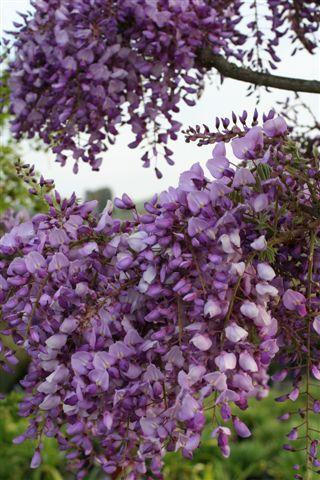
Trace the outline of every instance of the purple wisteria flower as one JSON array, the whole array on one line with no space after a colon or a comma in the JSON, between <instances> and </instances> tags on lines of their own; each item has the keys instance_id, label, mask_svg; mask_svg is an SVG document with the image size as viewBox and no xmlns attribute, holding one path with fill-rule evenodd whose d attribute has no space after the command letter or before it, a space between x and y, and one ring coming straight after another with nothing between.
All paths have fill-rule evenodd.
<instances>
[{"instance_id":1,"label":"purple wisteria flower","mask_svg":"<svg viewBox=\"0 0 320 480\"><path fill-rule=\"evenodd\" d=\"M231 434L230 428L226 427L217 427L212 433L212 438L217 438L218 440L218 444L222 453L223 456L227 458L230 456L230 448L228 444L228 438Z\"/></svg>"},{"instance_id":2,"label":"purple wisteria flower","mask_svg":"<svg viewBox=\"0 0 320 480\"><path fill-rule=\"evenodd\" d=\"M245 133L234 131L234 137L257 142L256 155L265 156L266 163L258 168L251 159L234 168L229 164L212 180L206 178L199 163L181 175L178 187L169 189L144 204L144 213L138 215L131 199L125 195L116 202L121 208L133 210L131 220L122 221L113 217L110 203L99 217L94 213L95 203L78 204L75 197L63 201L56 192L54 202L47 196L48 214L37 215L4 235L0 241L0 295L2 306L3 335L9 335L19 346L23 345L31 359L29 371L21 383L26 393L20 407L21 416L30 417L30 426L16 442L31 438L40 440L42 434L57 438L63 451L67 450L78 480L83 480L95 460L107 475L120 472L135 480L149 474L160 478L165 450L179 450L189 459L200 443L208 406L221 412L213 433L223 456L231 454L228 442L232 428L233 436L248 437L252 433L232 408L250 409L250 398L262 399L268 394L270 365L274 369L272 381L292 380L293 386L277 400L295 402L303 392L301 381L308 367L313 383L320 380L318 289L319 265L318 229L313 244L310 240L310 227L315 220L306 223L306 236L298 212L313 212L308 184L290 176L296 162L290 162L290 146L284 135L266 138L266 133L256 129L250 136L247 127ZM7 372L18 362L14 351L3 342L0 363ZM225 158L225 149L220 144L211 167ZM309 397L309 408L317 415L320 409L318 399ZM310 175L308 180L318 192L318 177ZM38 466L41 460L37 450L31 465ZM292 430L287 441L295 442L296 430ZM66 62L66 67L72 74L73 62ZM312 282L306 285L306 275L312 275ZM99 76L99 66L89 72ZM291 414L280 416L284 422ZM311 455L317 455L314 444ZM286 449L296 449L291 444Z\"/></svg>"},{"instance_id":3,"label":"purple wisteria flower","mask_svg":"<svg viewBox=\"0 0 320 480\"><path fill-rule=\"evenodd\" d=\"M187 194L188 207L193 214L196 214L200 212L200 210L208 204L210 200L209 194L207 192L201 191L193 191Z\"/></svg>"},{"instance_id":4,"label":"purple wisteria flower","mask_svg":"<svg viewBox=\"0 0 320 480\"><path fill-rule=\"evenodd\" d=\"M237 361L236 356L232 353L223 351L215 358L215 362L221 372L224 372L228 370L233 370L236 366Z\"/></svg>"},{"instance_id":5,"label":"purple wisteria flower","mask_svg":"<svg viewBox=\"0 0 320 480\"><path fill-rule=\"evenodd\" d=\"M283 301L283 305L289 310L295 311L302 317L303 317L307 314L306 307L306 299L304 295L299 292L295 291L291 289L289 289L285 291L285 292L282 299Z\"/></svg>"},{"instance_id":6,"label":"purple wisteria flower","mask_svg":"<svg viewBox=\"0 0 320 480\"><path fill-rule=\"evenodd\" d=\"M225 328L226 336L231 342L236 343L243 340L248 336L248 332L234 322Z\"/></svg>"},{"instance_id":7,"label":"purple wisteria flower","mask_svg":"<svg viewBox=\"0 0 320 480\"><path fill-rule=\"evenodd\" d=\"M214 178L220 179L223 177L223 173L229 166L229 162L226 156L226 150L224 142L219 142L214 148L212 154L212 158L207 161L206 166Z\"/></svg>"},{"instance_id":8,"label":"purple wisteria flower","mask_svg":"<svg viewBox=\"0 0 320 480\"><path fill-rule=\"evenodd\" d=\"M236 172L233 181L232 186L236 188L239 187L246 185L254 184L256 181L254 176L249 169L245 168L239 168Z\"/></svg>"},{"instance_id":9,"label":"purple wisteria flower","mask_svg":"<svg viewBox=\"0 0 320 480\"><path fill-rule=\"evenodd\" d=\"M266 250L267 246L267 243L264 235L262 235L260 236L250 244L253 249L259 251L261 251Z\"/></svg>"},{"instance_id":10,"label":"purple wisteria flower","mask_svg":"<svg viewBox=\"0 0 320 480\"><path fill-rule=\"evenodd\" d=\"M238 417L234 417L233 420L233 424L236 432L240 437L245 438L250 437L251 435L251 433L247 426L246 426L244 422L241 421Z\"/></svg>"},{"instance_id":11,"label":"purple wisteria flower","mask_svg":"<svg viewBox=\"0 0 320 480\"><path fill-rule=\"evenodd\" d=\"M232 141L232 147L234 155L239 159L250 159L259 157L262 150L264 144L263 137L263 133L261 127L257 126L249 130L243 137L237 138Z\"/></svg>"},{"instance_id":12,"label":"purple wisteria flower","mask_svg":"<svg viewBox=\"0 0 320 480\"><path fill-rule=\"evenodd\" d=\"M31 461L30 466L31 469L35 469L39 467L42 461L41 455L39 450L36 450L33 456Z\"/></svg>"},{"instance_id":13,"label":"purple wisteria flower","mask_svg":"<svg viewBox=\"0 0 320 480\"><path fill-rule=\"evenodd\" d=\"M267 120L263 125L263 129L266 134L270 137L276 137L274 136L284 135L287 131L288 128L285 119L279 116L272 119Z\"/></svg>"},{"instance_id":14,"label":"purple wisteria flower","mask_svg":"<svg viewBox=\"0 0 320 480\"><path fill-rule=\"evenodd\" d=\"M252 204L254 211L258 213L266 209L269 205L269 200L268 195L267 195L263 193L256 196L253 201Z\"/></svg>"},{"instance_id":15,"label":"purple wisteria flower","mask_svg":"<svg viewBox=\"0 0 320 480\"><path fill-rule=\"evenodd\" d=\"M313 325L314 330L318 333L319 336L320 334L320 316L317 316L313 321L312 325Z\"/></svg>"}]
</instances>

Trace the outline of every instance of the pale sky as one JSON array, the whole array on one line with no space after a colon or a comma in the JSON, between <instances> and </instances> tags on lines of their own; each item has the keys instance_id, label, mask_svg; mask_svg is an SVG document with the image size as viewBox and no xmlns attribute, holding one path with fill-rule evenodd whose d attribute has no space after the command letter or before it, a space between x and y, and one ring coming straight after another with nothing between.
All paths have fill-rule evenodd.
<instances>
[{"instance_id":1,"label":"pale sky","mask_svg":"<svg viewBox=\"0 0 320 480\"><path fill-rule=\"evenodd\" d=\"M126 145L133 140L129 128L122 130L117 139L117 143L106 153L100 172L92 172L86 164L81 163L78 175L72 174L73 159L63 168L54 162L54 156L50 154L31 151L26 140L23 147L25 160L36 165L37 170L47 178L53 178L60 193L67 196L74 191L81 197L86 189L92 190L106 186L111 187L114 195L118 196L125 192L137 200L145 199L155 193L177 184L180 173L187 169L194 163L199 161L203 166L210 157L212 146L198 147L194 144L186 144L181 133L178 140L168 145L174 152L175 166L169 167L164 160L158 164L164 176L161 180L157 179L152 168L148 169L142 168L140 159L141 153L140 149L131 150ZM256 101L254 97L246 98L247 84L233 80L225 80L223 86L218 88L218 79L211 85L207 85L204 94L195 107L188 107L181 103L181 112L176 118L186 126L205 123L212 127L216 116L229 117L233 109L237 113L241 113L245 109L250 113L254 110ZM300 53L294 57L290 57L291 46L288 41L284 41L280 50L280 57L284 58L277 72L280 75L310 79L320 79L320 55L313 56L305 52ZM29 0L0 0L0 9L1 30L10 30L13 20L19 20L16 11L26 12L30 4ZM266 93L262 88L261 93L261 101L258 108L261 113L277 107L276 102L287 98L287 92L273 89L272 93ZM320 95L302 94L303 99L320 119Z\"/></svg>"}]
</instances>

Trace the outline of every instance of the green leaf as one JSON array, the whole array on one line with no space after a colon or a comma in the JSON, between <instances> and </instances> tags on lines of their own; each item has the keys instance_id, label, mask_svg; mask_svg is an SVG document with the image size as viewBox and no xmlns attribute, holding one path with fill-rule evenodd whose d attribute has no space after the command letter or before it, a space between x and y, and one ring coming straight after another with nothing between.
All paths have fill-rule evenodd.
<instances>
[{"instance_id":1,"label":"green leaf","mask_svg":"<svg viewBox=\"0 0 320 480\"><path fill-rule=\"evenodd\" d=\"M271 264L273 264L274 263L276 258L277 250L275 247L272 247L268 246L266 250L261 252L260 251L259 258L262 261L266 261Z\"/></svg>"},{"instance_id":2,"label":"green leaf","mask_svg":"<svg viewBox=\"0 0 320 480\"><path fill-rule=\"evenodd\" d=\"M257 172L261 180L268 180L271 176L271 169L269 165L265 164L259 164L257 167Z\"/></svg>"}]
</instances>

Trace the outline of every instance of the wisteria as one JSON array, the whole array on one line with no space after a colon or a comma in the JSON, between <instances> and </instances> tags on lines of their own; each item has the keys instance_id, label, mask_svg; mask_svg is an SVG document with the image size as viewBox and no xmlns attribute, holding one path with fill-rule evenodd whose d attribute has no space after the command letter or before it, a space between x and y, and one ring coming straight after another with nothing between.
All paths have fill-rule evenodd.
<instances>
[{"instance_id":1,"label":"wisteria","mask_svg":"<svg viewBox=\"0 0 320 480\"><path fill-rule=\"evenodd\" d=\"M207 70L201 63L201 51L206 48L211 52L267 72L275 68L280 59L278 51L280 40L285 34L291 37L295 52L302 47L313 53L317 44L315 35L319 28L319 6L317 1L304 2L295 0L268 0L263 8L254 0L249 2L212 0L109 0L33 0L34 11L31 15L21 14L22 24L14 23L17 30L14 34L14 59L10 65L11 109L15 116L12 123L12 131L19 139L24 132L29 138L38 135L51 146L58 162L63 166L71 155L74 162L74 172L78 171L80 159L88 163L97 171L102 161L102 155L115 141L122 125L129 125L134 136L129 148L143 146L143 167L154 166L157 176L161 177L161 170L157 160L159 156L172 165L172 152L167 143L176 139L181 126L176 117L181 100L192 107L203 90Z\"/></svg>"},{"instance_id":2,"label":"wisteria","mask_svg":"<svg viewBox=\"0 0 320 480\"><path fill-rule=\"evenodd\" d=\"M56 191L54 196L45 195L49 211L16 225L0 239L0 289L4 335L11 335L17 345L25 348L31 359L30 370L22 382L26 395L20 407L20 415L31 417L28 429L16 442L35 437L38 445L31 464L34 469L41 464L42 436L56 437L75 471L78 479L84 478L91 466L97 464L115 479L162 478L162 459L165 452L179 450L189 459L200 444L206 411L212 410L212 433L225 457L230 455L229 438L251 436L250 428L232 410L233 405L246 409L251 396L262 400L268 393L271 365L273 381L292 380L292 389L276 400L288 402L288 412L281 420L297 414L297 425L283 442L287 451L306 450L306 465L295 465L294 478L302 479L305 472L319 469L317 430L311 421L320 411L320 398L313 395L312 384L320 381L320 241L319 201L320 197L319 155L308 156L290 138L285 120L271 112L261 125L248 126L242 115L242 124L216 136L207 132L206 143L216 142L205 172L198 162L181 175L179 184L145 202L145 213L138 213L133 202L126 194L114 201L115 206L131 211L133 220L121 221L112 216L113 204L109 202L99 219L94 214L95 202L77 203L75 196L63 201ZM14 351L4 347L4 365L7 369L16 362ZM289 405L300 396L305 399L305 408L297 412ZM204 142L204 136L196 129L192 135Z\"/></svg>"}]
</instances>

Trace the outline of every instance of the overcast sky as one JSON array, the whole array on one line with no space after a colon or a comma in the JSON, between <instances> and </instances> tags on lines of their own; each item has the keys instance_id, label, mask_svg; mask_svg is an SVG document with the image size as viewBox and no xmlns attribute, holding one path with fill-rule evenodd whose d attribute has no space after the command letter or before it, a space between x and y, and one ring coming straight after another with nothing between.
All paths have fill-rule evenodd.
<instances>
[{"instance_id":1,"label":"overcast sky","mask_svg":"<svg viewBox=\"0 0 320 480\"><path fill-rule=\"evenodd\" d=\"M24 156L28 162L35 164L37 169L47 178L54 178L58 190L65 195L69 195L74 191L81 197L86 189L91 190L105 186L110 186L114 194L118 196L125 192L138 200L149 197L155 192L159 192L177 183L180 173L188 168L197 161L204 165L211 154L211 146L200 148L193 144L185 144L184 137L181 133L179 139L168 146L175 151L174 159L176 163L173 167L167 166L165 161L161 162L159 166L164 175L162 180L156 180L153 169L142 169L140 160L141 150L131 150L126 146L133 138L129 129L124 129L120 134L115 145L106 154L100 172L92 172L86 164L81 163L79 174L73 175L71 171L73 162L62 168L54 162L54 156L49 154L30 151L26 142L24 148ZM255 97L246 98L247 85L243 83L226 79L222 87L218 87L218 80L214 81L213 85L208 85L203 96L195 107L188 107L181 104L181 112L176 118L186 126L204 123L212 126L216 116L229 116L233 110L237 113L241 113L245 108L249 113L255 109ZM320 56L312 56L305 52L300 53L294 57L290 57L291 46L286 41L281 45L280 56L285 59L280 65L277 73L287 76L314 79L320 79ZM30 4L29 0L0 0L1 9L0 14L2 31L10 29L13 20L18 20L17 11L26 12ZM271 93L267 93L262 89L259 111L263 112L276 107L276 101L283 100L288 96L285 91L275 90ZM320 119L320 103L319 96L304 93L303 97Z\"/></svg>"}]
</instances>

